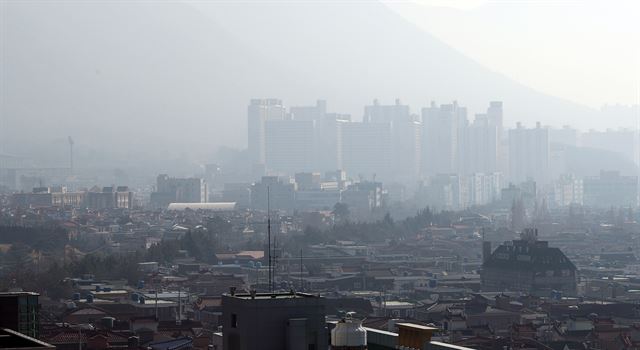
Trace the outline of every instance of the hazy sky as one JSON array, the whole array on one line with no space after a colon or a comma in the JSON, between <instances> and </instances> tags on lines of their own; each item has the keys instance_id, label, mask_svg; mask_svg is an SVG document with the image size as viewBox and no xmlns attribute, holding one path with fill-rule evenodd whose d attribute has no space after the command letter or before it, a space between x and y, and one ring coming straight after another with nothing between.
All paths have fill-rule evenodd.
<instances>
[{"instance_id":1,"label":"hazy sky","mask_svg":"<svg viewBox=\"0 0 640 350\"><path fill-rule=\"evenodd\" d=\"M491 1L485 0L418 0L414 1L386 2L388 6L433 35L491 69L504 74L526 85L543 92L596 108L608 103L638 104L640 80L640 1L634 0L591 1L587 0L574 1L522 0Z\"/></svg>"}]
</instances>

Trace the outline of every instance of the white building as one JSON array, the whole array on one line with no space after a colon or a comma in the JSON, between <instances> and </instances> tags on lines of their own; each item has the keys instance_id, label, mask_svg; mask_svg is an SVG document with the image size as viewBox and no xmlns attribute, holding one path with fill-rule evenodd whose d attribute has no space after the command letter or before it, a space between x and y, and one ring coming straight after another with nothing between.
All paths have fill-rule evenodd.
<instances>
[{"instance_id":1,"label":"white building","mask_svg":"<svg viewBox=\"0 0 640 350\"><path fill-rule=\"evenodd\" d=\"M422 109L423 142L422 157L422 167L424 175L433 175L443 173L459 173L459 153L461 144L465 139L461 137L460 133L462 129L459 127L467 124L467 112L466 108L458 106L457 101L450 104L445 104L438 107L432 101L430 107L426 107Z\"/></svg>"},{"instance_id":2,"label":"white building","mask_svg":"<svg viewBox=\"0 0 640 350\"><path fill-rule=\"evenodd\" d=\"M511 182L516 183L520 183L533 178L540 186L549 183L550 165L550 155L549 130L542 127L538 122L535 128L525 128L519 122L516 128L509 130L509 177Z\"/></svg>"},{"instance_id":3,"label":"white building","mask_svg":"<svg viewBox=\"0 0 640 350\"><path fill-rule=\"evenodd\" d=\"M265 150L265 122L268 120L284 120L286 116L286 109L280 99L252 99L248 107L248 150L250 161L252 165L261 165L265 164L266 157Z\"/></svg>"},{"instance_id":4,"label":"white building","mask_svg":"<svg viewBox=\"0 0 640 350\"><path fill-rule=\"evenodd\" d=\"M315 120L267 120L265 124L265 163L268 170L290 174L300 171L310 171L314 170L314 163L316 152Z\"/></svg>"}]
</instances>

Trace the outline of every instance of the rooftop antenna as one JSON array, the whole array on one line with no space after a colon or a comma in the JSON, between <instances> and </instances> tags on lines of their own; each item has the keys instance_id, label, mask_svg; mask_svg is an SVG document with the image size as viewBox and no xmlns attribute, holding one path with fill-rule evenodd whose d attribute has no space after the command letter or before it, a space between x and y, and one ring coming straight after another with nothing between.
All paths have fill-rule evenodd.
<instances>
[{"instance_id":1,"label":"rooftop antenna","mask_svg":"<svg viewBox=\"0 0 640 350\"><path fill-rule=\"evenodd\" d=\"M303 286L304 288L302 276L303 274L303 251L301 247L300 252L300 277L299 275L300 281L300 291L303 292L304 292Z\"/></svg>"},{"instance_id":2,"label":"rooftop antenna","mask_svg":"<svg viewBox=\"0 0 640 350\"><path fill-rule=\"evenodd\" d=\"M68 136L69 152L69 163L71 172L73 175L73 150L74 142L71 136Z\"/></svg>"},{"instance_id":3,"label":"rooftop antenna","mask_svg":"<svg viewBox=\"0 0 640 350\"><path fill-rule=\"evenodd\" d=\"M272 276L272 267L271 244L271 230L270 207L270 188L271 187L267 186L267 223L268 245L268 275L269 291L273 293Z\"/></svg>"},{"instance_id":4,"label":"rooftop antenna","mask_svg":"<svg viewBox=\"0 0 640 350\"><path fill-rule=\"evenodd\" d=\"M273 240L273 262L272 273L273 277L272 278L272 282L274 286L271 291L275 291L276 282L275 280L277 268L277 261L278 257L277 248L277 235L274 235Z\"/></svg>"}]
</instances>

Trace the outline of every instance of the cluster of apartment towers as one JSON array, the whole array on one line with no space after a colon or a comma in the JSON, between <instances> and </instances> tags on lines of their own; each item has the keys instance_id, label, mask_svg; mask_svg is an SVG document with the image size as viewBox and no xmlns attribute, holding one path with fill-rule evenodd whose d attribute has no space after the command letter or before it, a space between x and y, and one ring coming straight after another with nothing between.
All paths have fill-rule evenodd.
<instances>
[{"instance_id":1,"label":"cluster of apartment towers","mask_svg":"<svg viewBox=\"0 0 640 350\"><path fill-rule=\"evenodd\" d=\"M286 108L280 99L252 99L248 107L248 151L254 175L269 173L274 174L290 174L303 171L325 171L339 169L345 170L351 177L408 183L442 174L454 174L458 176L471 176L481 174L492 177L507 174L510 181L518 183L530 179L540 182L547 182L549 163L549 141L548 130L538 125L530 129L520 126L510 131L507 139L503 129L503 107L500 101L491 101L485 113L479 114L470 123L466 108L456 103L437 105L434 101L427 107L422 108L420 115L412 114L409 106L396 99L395 104L383 105L374 100L372 105L365 106L362 122L354 122L349 114L327 113L326 101L320 100L313 106L302 106Z\"/></svg>"}]
</instances>

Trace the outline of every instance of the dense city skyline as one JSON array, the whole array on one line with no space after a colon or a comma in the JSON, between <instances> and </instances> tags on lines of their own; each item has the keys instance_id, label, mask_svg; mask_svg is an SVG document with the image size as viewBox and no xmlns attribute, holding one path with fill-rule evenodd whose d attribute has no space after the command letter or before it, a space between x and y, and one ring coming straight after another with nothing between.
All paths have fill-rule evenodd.
<instances>
[{"instance_id":1,"label":"dense city skyline","mask_svg":"<svg viewBox=\"0 0 640 350\"><path fill-rule=\"evenodd\" d=\"M479 0L347 1L88 0L84 1L0 0L0 349L20 350L640 350L640 75L636 2L496 1Z\"/></svg>"}]
</instances>

